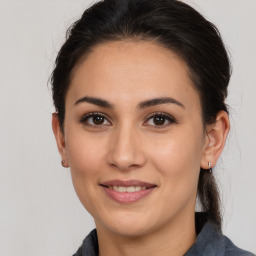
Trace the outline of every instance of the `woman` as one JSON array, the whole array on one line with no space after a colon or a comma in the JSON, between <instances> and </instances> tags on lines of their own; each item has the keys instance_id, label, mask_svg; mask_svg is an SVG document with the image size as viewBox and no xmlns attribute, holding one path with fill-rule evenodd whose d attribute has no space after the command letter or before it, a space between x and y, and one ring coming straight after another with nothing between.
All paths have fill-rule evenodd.
<instances>
[{"instance_id":1,"label":"woman","mask_svg":"<svg viewBox=\"0 0 256 256\"><path fill-rule=\"evenodd\" d=\"M52 77L53 98L56 110L52 119L53 129L64 167L70 167L75 190L81 202L94 218L96 229L89 234L75 255L134 255L253 255L238 248L226 237L221 232L221 217L218 190L216 186L212 169L215 165L223 149L230 127L227 107L225 103L230 75L229 59L218 31L213 25L192 8L181 1L171 0L106 0L93 4L70 29L67 38L58 55ZM195 213L196 198L201 203L201 213Z\"/></svg>"}]
</instances>

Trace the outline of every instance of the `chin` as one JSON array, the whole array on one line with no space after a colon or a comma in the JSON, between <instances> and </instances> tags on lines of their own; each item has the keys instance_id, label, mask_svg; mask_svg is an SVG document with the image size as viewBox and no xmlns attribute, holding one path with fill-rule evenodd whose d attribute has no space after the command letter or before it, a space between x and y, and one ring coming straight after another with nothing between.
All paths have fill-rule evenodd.
<instances>
[{"instance_id":1,"label":"chin","mask_svg":"<svg viewBox=\"0 0 256 256\"><path fill-rule=\"evenodd\" d=\"M101 222L105 228L114 233L122 236L135 237L143 236L153 230L154 230L154 221L155 223L153 216L145 216L145 213L129 213L125 213L116 215L117 214L111 214L107 220L106 218L104 222L105 223ZM96 225L97 229L98 228L97 221L95 221Z\"/></svg>"},{"instance_id":2,"label":"chin","mask_svg":"<svg viewBox=\"0 0 256 256\"><path fill-rule=\"evenodd\" d=\"M149 227L147 226L139 225L141 226L130 224L132 223L125 223L125 225L118 225L110 227L112 232L120 236L133 237L139 237L144 235L150 232L149 229Z\"/></svg>"}]
</instances>

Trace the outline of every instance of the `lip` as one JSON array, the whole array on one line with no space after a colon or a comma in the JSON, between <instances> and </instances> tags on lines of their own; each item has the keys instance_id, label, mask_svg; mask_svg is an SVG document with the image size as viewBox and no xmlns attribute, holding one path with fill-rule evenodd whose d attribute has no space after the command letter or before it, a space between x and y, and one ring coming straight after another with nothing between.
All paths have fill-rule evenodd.
<instances>
[{"instance_id":1,"label":"lip","mask_svg":"<svg viewBox=\"0 0 256 256\"><path fill-rule=\"evenodd\" d=\"M104 182L100 184L108 197L117 202L123 204L127 204L136 202L144 198L150 194L157 186L157 185L142 181L136 180L130 180L126 181L118 180L109 180L111 181ZM112 186L122 186L126 187L133 186L138 186L145 187L148 189L139 191L133 192L118 192L110 188L110 187L114 187Z\"/></svg>"},{"instance_id":2,"label":"lip","mask_svg":"<svg viewBox=\"0 0 256 256\"><path fill-rule=\"evenodd\" d=\"M133 186L138 186L150 188L152 187L156 187L156 184L152 184L147 182L136 180L129 180L125 181L119 180L111 180L107 181L99 184L101 185L109 187L110 186L126 186L124 187Z\"/></svg>"}]
</instances>

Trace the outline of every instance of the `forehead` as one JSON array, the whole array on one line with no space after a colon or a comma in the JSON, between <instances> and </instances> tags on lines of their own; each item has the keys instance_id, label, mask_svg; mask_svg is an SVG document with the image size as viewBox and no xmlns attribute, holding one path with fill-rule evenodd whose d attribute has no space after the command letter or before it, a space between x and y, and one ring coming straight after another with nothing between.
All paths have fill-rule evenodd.
<instances>
[{"instance_id":1,"label":"forehead","mask_svg":"<svg viewBox=\"0 0 256 256\"><path fill-rule=\"evenodd\" d=\"M153 42L116 41L101 44L96 46L92 51L74 70L69 91L67 95L67 100L74 101L83 96L94 96L106 98L111 101L120 102L127 100L140 101L144 99L150 98L167 96L176 97L180 100L187 101L187 97L197 102L199 98L189 75L189 70L185 62L173 52Z\"/></svg>"}]
</instances>

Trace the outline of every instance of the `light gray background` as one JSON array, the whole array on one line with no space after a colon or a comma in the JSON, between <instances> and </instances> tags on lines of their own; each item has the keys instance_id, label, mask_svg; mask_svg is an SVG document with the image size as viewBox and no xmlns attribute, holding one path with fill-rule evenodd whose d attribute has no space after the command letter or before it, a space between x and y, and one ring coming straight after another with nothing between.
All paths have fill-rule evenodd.
<instances>
[{"instance_id":1,"label":"light gray background","mask_svg":"<svg viewBox=\"0 0 256 256\"><path fill-rule=\"evenodd\" d=\"M71 181L69 170L61 167L60 160L51 129L51 114L53 110L50 91L47 87L47 81L52 70L54 60L68 26L78 18L91 1L73 0L51 0L47 1L33 0L0 0L0 190L0 256L12 256L16 255L37 256L69 256L76 251L86 234L94 227L93 220L84 209L75 195ZM255 63L256 55L256 0L193 0L187 1L217 25L232 56L233 72L228 102L230 106L232 130L223 155L215 171L221 186L224 210L224 232L239 246L256 253L256 170L255 166L256 124L256 67Z\"/></svg>"}]
</instances>

